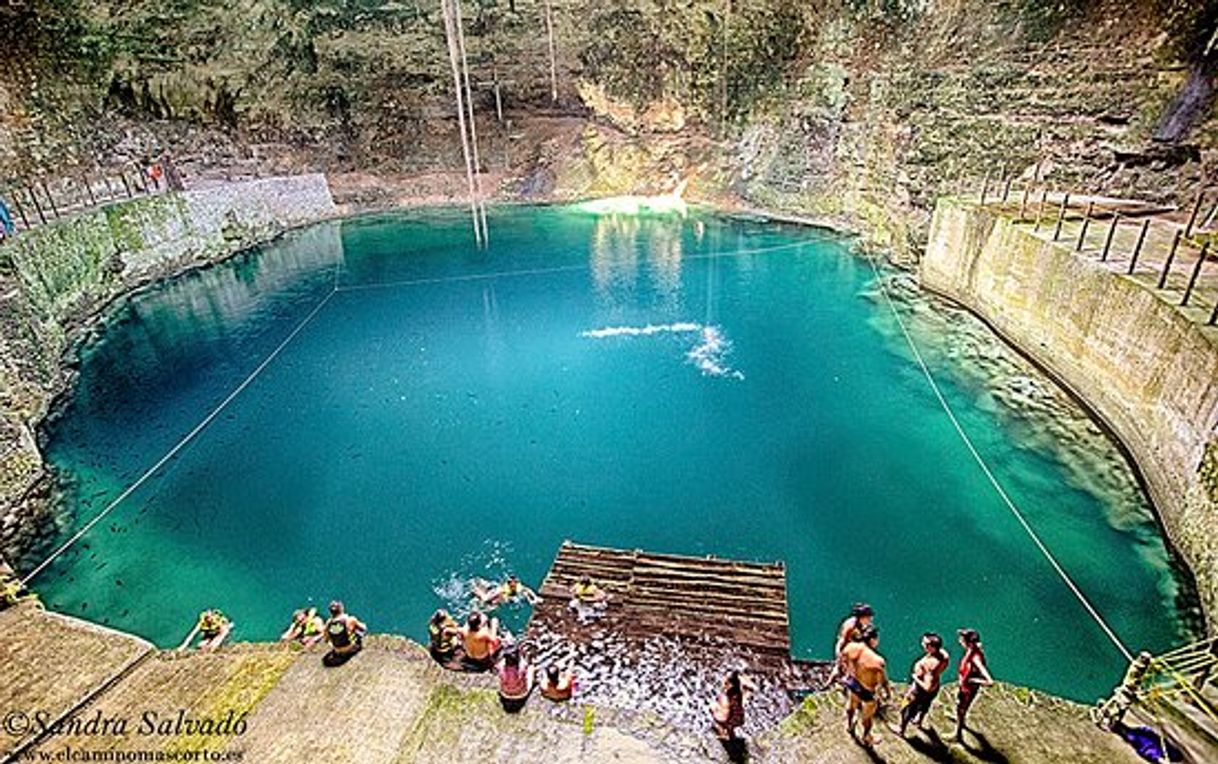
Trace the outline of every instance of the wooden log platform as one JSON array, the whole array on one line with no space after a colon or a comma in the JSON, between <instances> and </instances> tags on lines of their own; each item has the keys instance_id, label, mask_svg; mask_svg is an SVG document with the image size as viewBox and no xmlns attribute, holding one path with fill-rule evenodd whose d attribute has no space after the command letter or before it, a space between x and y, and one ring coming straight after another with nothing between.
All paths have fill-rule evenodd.
<instances>
[{"instance_id":1,"label":"wooden log platform","mask_svg":"<svg viewBox=\"0 0 1218 764\"><path fill-rule=\"evenodd\" d=\"M709 557L692 557L589 546L566 541L538 591L540 599L529 622L526 637L535 643L585 645L610 639L630 650L657 638L670 639L715 665L727 658L746 662L753 671L790 676L797 663L791 659L785 566L782 562L766 563L743 562ZM610 597L600 617L582 620L570 606L573 585L586 573Z\"/></svg>"}]
</instances>

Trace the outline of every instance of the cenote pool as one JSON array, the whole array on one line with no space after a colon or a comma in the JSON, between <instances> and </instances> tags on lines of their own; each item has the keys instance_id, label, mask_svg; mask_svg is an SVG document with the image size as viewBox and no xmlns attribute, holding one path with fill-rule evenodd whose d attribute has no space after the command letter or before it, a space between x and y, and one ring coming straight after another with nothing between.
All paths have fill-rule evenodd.
<instances>
[{"instance_id":1,"label":"cenote pool","mask_svg":"<svg viewBox=\"0 0 1218 764\"><path fill-rule=\"evenodd\" d=\"M828 232L694 212L686 217L600 216L562 207L495 209L489 251L475 251L467 218L455 209L353 219L298 231L262 250L145 290L117 307L82 352L77 393L47 430L48 448L59 482L55 536L26 560L26 568L94 515L181 440L296 329L293 339L205 430L38 578L37 584L52 607L175 646L205 607L219 606L236 621L236 639L274 639L295 607L340 597L375 630L424 638L431 610L460 598L462 581L512 571L536 585L562 541L787 562L793 642L800 657L827 657L837 621L855 599L873 603L894 675L903 676L924 630L980 629L997 676L1088 701L1107 691L1123 670L1122 659L1036 549L973 462L914 364L865 262ZM967 345L954 326L971 321L910 298L902 303L949 398L1003 484L1097 607L1130 646L1162 649L1180 637L1176 580L1149 509L1113 446L1076 408L1016 360L990 372L997 342Z\"/></svg>"}]
</instances>

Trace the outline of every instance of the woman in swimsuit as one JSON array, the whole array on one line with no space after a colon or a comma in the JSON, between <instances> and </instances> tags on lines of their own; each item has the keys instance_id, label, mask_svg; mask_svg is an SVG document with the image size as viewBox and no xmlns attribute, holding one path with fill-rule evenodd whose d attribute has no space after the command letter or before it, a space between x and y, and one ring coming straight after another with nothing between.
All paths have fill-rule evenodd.
<instances>
[{"instance_id":1,"label":"woman in swimsuit","mask_svg":"<svg viewBox=\"0 0 1218 764\"><path fill-rule=\"evenodd\" d=\"M714 732L720 740L729 741L736 739L736 730L745 723L745 701L754 688L750 682L742 677L738 671L732 671L724 681L723 690L711 708Z\"/></svg>"},{"instance_id":2,"label":"woman in swimsuit","mask_svg":"<svg viewBox=\"0 0 1218 764\"><path fill-rule=\"evenodd\" d=\"M504 710L509 713L517 713L523 708L534 686L534 672L527 660L522 658L517 649L508 649L504 654L498 666L499 686L499 699Z\"/></svg>"},{"instance_id":3,"label":"woman in swimsuit","mask_svg":"<svg viewBox=\"0 0 1218 764\"><path fill-rule=\"evenodd\" d=\"M958 633L960 643L965 651L958 668L958 678L959 684L957 700L955 740L961 741L963 732L966 728L966 716L982 686L993 685L993 679L988 669L978 632L973 629L961 629Z\"/></svg>"}]
</instances>

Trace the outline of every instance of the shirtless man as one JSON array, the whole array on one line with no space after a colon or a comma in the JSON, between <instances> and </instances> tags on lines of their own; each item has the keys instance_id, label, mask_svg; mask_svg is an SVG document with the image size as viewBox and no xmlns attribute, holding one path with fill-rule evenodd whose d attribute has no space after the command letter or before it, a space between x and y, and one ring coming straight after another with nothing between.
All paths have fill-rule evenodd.
<instances>
[{"instance_id":1,"label":"shirtless man","mask_svg":"<svg viewBox=\"0 0 1218 764\"><path fill-rule=\"evenodd\" d=\"M859 640L846 645L842 652L842 661L846 675L843 681L849 696L847 708L847 732L855 736L855 718L858 711L862 708L862 723L863 735L860 742L868 748L880 742L879 736L871 733L880 695L887 696L890 692L889 682L885 672L886 662L876 650L878 643L878 630L870 624L860 629Z\"/></svg>"},{"instance_id":2,"label":"shirtless man","mask_svg":"<svg viewBox=\"0 0 1218 764\"><path fill-rule=\"evenodd\" d=\"M487 622L484 615L478 611L473 611L468 617L466 625L459 629L462 638L466 662L476 669L489 670L494 667L502 642L498 632L498 620L493 618Z\"/></svg>"},{"instance_id":3,"label":"shirtless man","mask_svg":"<svg viewBox=\"0 0 1218 764\"><path fill-rule=\"evenodd\" d=\"M843 650L848 644L857 640L862 628L872 624L874 616L874 611L870 606L864 603L857 603L852 606L851 614L840 624L834 649L835 663L829 678L829 683L845 679L845 667L841 658Z\"/></svg>"},{"instance_id":4,"label":"shirtless man","mask_svg":"<svg viewBox=\"0 0 1218 764\"><path fill-rule=\"evenodd\" d=\"M915 662L912 671L912 682L900 713L900 724L890 724L890 728L899 736L904 737L908 725L916 719L919 728L925 730L925 719L940 688L941 678L950 661L949 655L943 648L942 638L937 634L928 632L923 635L921 643L925 654Z\"/></svg>"}]
</instances>

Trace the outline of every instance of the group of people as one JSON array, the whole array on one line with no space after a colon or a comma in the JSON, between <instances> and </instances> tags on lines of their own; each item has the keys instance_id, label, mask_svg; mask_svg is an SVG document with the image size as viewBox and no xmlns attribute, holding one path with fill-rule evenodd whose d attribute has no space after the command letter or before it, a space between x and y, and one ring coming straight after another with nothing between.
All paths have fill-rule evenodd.
<instances>
[{"instance_id":1,"label":"group of people","mask_svg":"<svg viewBox=\"0 0 1218 764\"><path fill-rule=\"evenodd\" d=\"M874 621L874 611L869 605L861 603L854 606L851 613L840 626L835 647L835 662L830 679L840 682L847 695L846 718L847 730L853 736L857 736L856 725L861 722L862 734L858 739L865 747L879 743L879 736L873 733L874 720L881 701L889 699L893 693L887 674L886 661L878 651L879 633ZM899 719L890 723L890 729L903 738L910 724L916 723L919 729L927 729L926 718L940 689L941 678L951 662L941 636L928 631L921 638L922 655L914 662L911 672L911 683L901 702ZM963 652L958 668L958 682L954 738L960 742L966 727L966 717L982 687L993 684L978 631L966 627L956 633Z\"/></svg>"},{"instance_id":2,"label":"group of people","mask_svg":"<svg viewBox=\"0 0 1218 764\"><path fill-rule=\"evenodd\" d=\"M331 649L322 660L328 665L336 665L348 659L360 650L367 627L361 620L346 612L343 602L335 600L329 604L329 619L323 619L313 607L296 610L288 627L281 636L281 641L300 644L305 647L326 641ZM211 608L201 613L194 627L178 649L186 650L198 639L197 649L204 652L214 651L222 645L233 631L235 624L220 609Z\"/></svg>"},{"instance_id":3,"label":"group of people","mask_svg":"<svg viewBox=\"0 0 1218 764\"><path fill-rule=\"evenodd\" d=\"M329 618L323 620L315 608L310 607L296 610L288 627L281 636L281 641L297 643L307 647L325 641L331 648L322 659L327 666L340 665L362 649L364 636L367 632L367 625L356 617L347 612L343 603L335 599L328 605Z\"/></svg>"},{"instance_id":4,"label":"group of people","mask_svg":"<svg viewBox=\"0 0 1218 764\"><path fill-rule=\"evenodd\" d=\"M547 699L559 703L573 698L578 684L573 667L550 664L542 671L532 665L510 633L502 629L499 620L474 607L461 625L446 609L437 609L429 621L429 653L437 663L452 670L497 673L501 706L509 713L520 712L535 688ZM834 650L835 659L829 683L838 682L847 694L846 730L868 748L880 741L873 729L879 705L893 696L885 659L878 651L879 633L871 606L859 602L839 627ZM323 619L314 608L298 609L280 639L308 646L326 641L331 649L323 660L328 665L340 664L360 651L368 626L346 611L342 601L330 602L328 619ZM901 701L899 717L888 724L894 733L903 738L912 723L926 731L926 720L951 660L940 635L929 631L921 637L922 654L913 662L910 685ZM956 633L963 653L958 666L955 739L962 740L968 712L983 687L993 684L978 631L966 627ZM744 724L746 699L757 687L737 670L726 677L721 691L710 709L714 733L725 742L737 741L737 730ZM489 610L513 601L539 602L538 594L511 575L501 585L477 580L472 588L476 603ZM205 610L180 649L185 649L198 637L200 651L211 651L221 646L235 625L218 609ZM572 586L569 606L581 620L604 611L609 596L586 575Z\"/></svg>"},{"instance_id":5,"label":"group of people","mask_svg":"<svg viewBox=\"0 0 1218 764\"><path fill-rule=\"evenodd\" d=\"M530 662L510 633L501 628L499 620L484 613L504 604L523 601L533 605L541 601L538 595L512 574L500 584L479 580L473 582L472 591L477 604L462 624L444 609L436 610L429 622L429 653L440 665L453 670L479 672L495 671L499 681L499 697L505 712L514 713L522 709L535 689L548 700L559 702L570 700L576 691L577 683L574 668L553 663L540 670ZM602 611L608 600L608 595L587 576L583 576L571 589L570 606L581 619Z\"/></svg>"}]
</instances>

